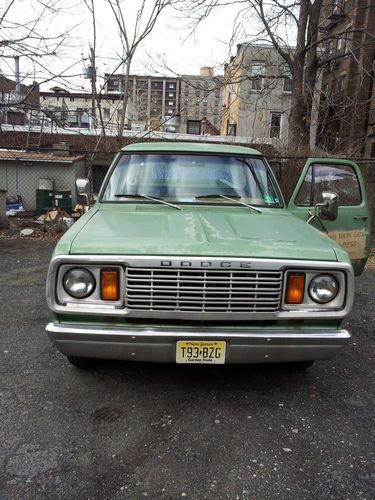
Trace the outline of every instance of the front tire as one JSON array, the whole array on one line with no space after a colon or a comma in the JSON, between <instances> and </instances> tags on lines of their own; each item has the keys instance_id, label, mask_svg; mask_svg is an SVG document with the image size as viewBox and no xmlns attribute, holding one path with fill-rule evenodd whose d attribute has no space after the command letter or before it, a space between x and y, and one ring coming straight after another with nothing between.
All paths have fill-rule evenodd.
<instances>
[{"instance_id":1,"label":"front tire","mask_svg":"<svg viewBox=\"0 0 375 500\"><path fill-rule=\"evenodd\" d=\"M77 368L82 369L89 369L95 366L96 362L97 361L93 358L88 358L72 356L67 356L67 360L68 360L70 364Z\"/></svg>"}]
</instances>

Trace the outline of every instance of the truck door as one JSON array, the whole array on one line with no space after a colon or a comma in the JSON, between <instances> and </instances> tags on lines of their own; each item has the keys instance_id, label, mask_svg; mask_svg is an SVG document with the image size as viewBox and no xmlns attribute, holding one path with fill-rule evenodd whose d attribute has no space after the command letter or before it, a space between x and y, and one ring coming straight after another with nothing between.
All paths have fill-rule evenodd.
<instances>
[{"instance_id":1,"label":"truck door","mask_svg":"<svg viewBox=\"0 0 375 500\"><path fill-rule=\"evenodd\" d=\"M358 165L349 160L316 158L309 158L304 168L288 205L288 210L306 222L314 211L316 204L323 201L322 192L332 192L338 195L339 208L336 220L322 220L316 217L310 221L311 225L327 233L330 237L338 242L348 253L351 259L355 274L360 275L364 269L370 250L371 241L370 234L371 227L367 196L362 175Z\"/></svg>"}]
</instances>

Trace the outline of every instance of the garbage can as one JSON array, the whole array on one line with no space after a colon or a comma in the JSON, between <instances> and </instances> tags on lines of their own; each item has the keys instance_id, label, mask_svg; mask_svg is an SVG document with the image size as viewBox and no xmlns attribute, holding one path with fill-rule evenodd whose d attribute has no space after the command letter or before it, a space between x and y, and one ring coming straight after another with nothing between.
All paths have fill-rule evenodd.
<instances>
[{"instance_id":1,"label":"garbage can","mask_svg":"<svg viewBox=\"0 0 375 500\"><path fill-rule=\"evenodd\" d=\"M72 212L72 202L71 191L55 191L54 196L54 203L55 207L67 212L70 213Z\"/></svg>"},{"instance_id":2,"label":"garbage can","mask_svg":"<svg viewBox=\"0 0 375 500\"><path fill-rule=\"evenodd\" d=\"M53 191L41 189L37 189L36 192L36 210L38 214L41 214L53 206Z\"/></svg>"}]
</instances>

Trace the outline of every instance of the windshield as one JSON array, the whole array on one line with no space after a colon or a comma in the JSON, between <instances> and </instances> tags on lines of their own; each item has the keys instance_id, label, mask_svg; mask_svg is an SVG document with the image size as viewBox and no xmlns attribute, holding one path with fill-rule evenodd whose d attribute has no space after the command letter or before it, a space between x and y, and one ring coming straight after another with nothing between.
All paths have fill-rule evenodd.
<instances>
[{"instance_id":1,"label":"windshield","mask_svg":"<svg viewBox=\"0 0 375 500\"><path fill-rule=\"evenodd\" d=\"M134 154L121 156L105 186L101 201L107 202L111 201L125 203L134 202L130 196L138 197L144 195L173 202L186 203L209 203L232 204L237 200L257 206L281 207L282 203L277 186L270 174L269 169L262 158L239 156L172 154L162 154Z\"/></svg>"}]
</instances>

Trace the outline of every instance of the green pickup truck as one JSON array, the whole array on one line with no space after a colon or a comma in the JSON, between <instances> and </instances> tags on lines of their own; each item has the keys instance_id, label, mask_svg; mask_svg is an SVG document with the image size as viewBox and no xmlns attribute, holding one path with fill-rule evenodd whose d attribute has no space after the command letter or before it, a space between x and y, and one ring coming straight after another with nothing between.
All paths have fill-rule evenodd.
<instances>
[{"instance_id":1,"label":"green pickup truck","mask_svg":"<svg viewBox=\"0 0 375 500\"><path fill-rule=\"evenodd\" d=\"M45 327L49 338L74 366L89 367L96 358L127 360L204 364L286 362L297 368L307 368L315 360L332 358L350 340L350 333L341 326L352 307L354 294L354 275L362 272L370 249L370 219L364 182L358 166L351 161L321 158L308 159L288 206L264 156L258 150L234 146L184 143L146 143L127 146L119 152L109 170L95 204L59 241L52 256L47 279L47 301L54 319ZM78 193L89 197L89 182L77 180Z\"/></svg>"}]
</instances>

